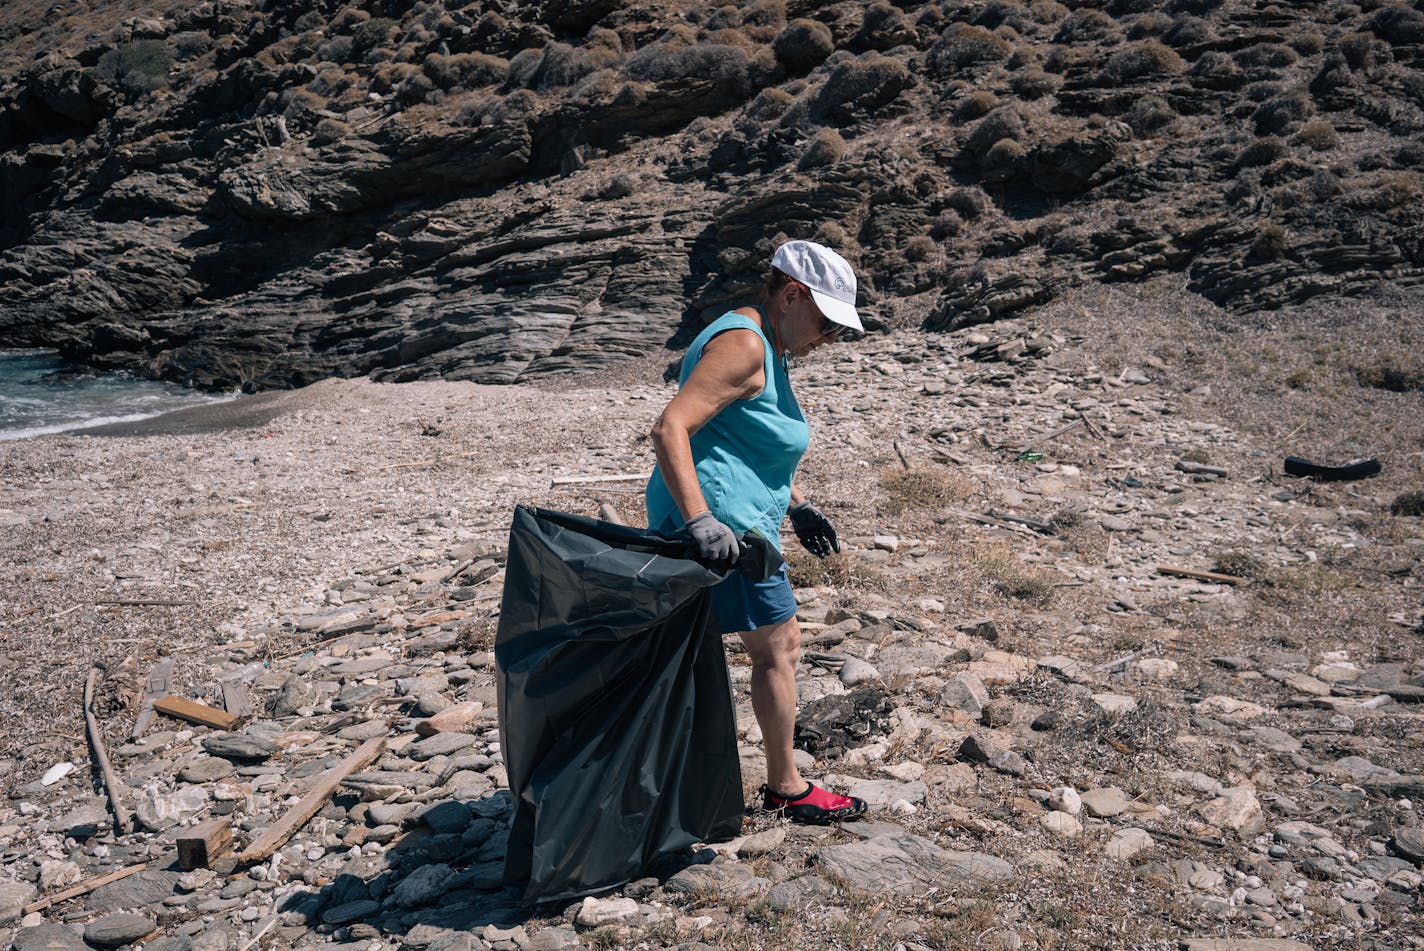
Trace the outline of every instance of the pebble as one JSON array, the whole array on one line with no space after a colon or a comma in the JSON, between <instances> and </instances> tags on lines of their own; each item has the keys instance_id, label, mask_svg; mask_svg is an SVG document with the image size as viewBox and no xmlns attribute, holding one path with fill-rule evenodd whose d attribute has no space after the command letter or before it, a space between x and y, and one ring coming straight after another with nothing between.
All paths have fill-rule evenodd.
<instances>
[{"instance_id":1,"label":"pebble","mask_svg":"<svg viewBox=\"0 0 1424 951\"><path fill-rule=\"evenodd\" d=\"M90 944L100 948L112 948L129 944L154 931L157 927L157 922L148 916L135 913L118 913L104 916L88 924L84 930L84 940Z\"/></svg>"}]
</instances>

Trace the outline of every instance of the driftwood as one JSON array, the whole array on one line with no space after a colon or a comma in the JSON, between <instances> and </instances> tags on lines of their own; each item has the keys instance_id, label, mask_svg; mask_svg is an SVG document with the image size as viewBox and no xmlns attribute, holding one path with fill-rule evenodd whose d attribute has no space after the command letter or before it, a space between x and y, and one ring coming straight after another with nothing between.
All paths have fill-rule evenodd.
<instances>
[{"instance_id":1,"label":"driftwood","mask_svg":"<svg viewBox=\"0 0 1424 951\"><path fill-rule=\"evenodd\" d=\"M986 514L992 518L996 518L1006 522L1022 525L1038 533L1046 535L1058 535L1057 529L1049 522L1015 515L992 509Z\"/></svg>"},{"instance_id":2,"label":"driftwood","mask_svg":"<svg viewBox=\"0 0 1424 951\"><path fill-rule=\"evenodd\" d=\"M1164 574L1233 585L1244 583L1245 578L1201 570L1169 565L1157 565L1155 571Z\"/></svg>"},{"instance_id":3,"label":"driftwood","mask_svg":"<svg viewBox=\"0 0 1424 951\"><path fill-rule=\"evenodd\" d=\"M908 471L911 467L909 462L898 441L892 441L892 447L903 469Z\"/></svg>"},{"instance_id":4,"label":"driftwood","mask_svg":"<svg viewBox=\"0 0 1424 951\"><path fill-rule=\"evenodd\" d=\"M275 852L313 816L320 810L336 791L344 778L375 761L383 751L386 741L384 737L375 737L363 743L358 749L320 776L315 784L292 808L273 824L261 832L236 858L240 864L249 865L266 860Z\"/></svg>"},{"instance_id":5,"label":"driftwood","mask_svg":"<svg viewBox=\"0 0 1424 951\"><path fill-rule=\"evenodd\" d=\"M1036 437L1024 444L1020 449L1020 453L1030 451L1041 445L1087 424L1085 418L1081 417L1072 422Z\"/></svg>"},{"instance_id":6,"label":"driftwood","mask_svg":"<svg viewBox=\"0 0 1424 951\"><path fill-rule=\"evenodd\" d=\"M26 915L46 909L55 904L87 894L103 886L134 874L148 867L148 862L141 862L80 883L64 890L25 906L23 911Z\"/></svg>"},{"instance_id":7,"label":"driftwood","mask_svg":"<svg viewBox=\"0 0 1424 951\"><path fill-rule=\"evenodd\" d=\"M230 820L224 816L206 821L181 832L176 840L179 866L186 870L210 867L213 860L220 856L231 845L232 835Z\"/></svg>"},{"instance_id":8,"label":"driftwood","mask_svg":"<svg viewBox=\"0 0 1424 951\"><path fill-rule=\"evenodd\" d=\"M1224 477L1228 474L1228 470L1224 468L1195 462L1183 459L1174 464L1177 470L1190 474L1205 474Z\"/></svg>"},{"instance_id":9,"label":"driftwood","mask_svg":"<svg viewBox=\"0 0 1424 951\"><path fill-rule=\"evenodd\" d=\"M156 715L153 705L155 701L167 695L174 662L173 657L164 657L155 664L149 674L138 714L131 735L132 739L139 739L152 723Z\"/></svg>"},{"instance_id":10,"label":"driftwood","mask_svg":"<svg viewBox=\"0 0 1424 951\"><path fill-rule=\"evenodd\" d=\"M556 486L578 484L607 483L646 480L648 477L646 473L639 474L559 477L551 479L551 485Z\"/></svg>"},{"instance_id":11,"label":"driftwood","mask_svg":"<svg viewBox=\"0 0 1424 951\"><path fill-rule=\"evenodd\" d=\"M1038 535L1026 527L988 515L982 515L955 509L949 508L945 510L949 515L978 522L1038 538Z\"/></svg>"},{"instance_id":12,"label":"driftwood","mask_svg":"<svg viewBox=\"0 0 1424 951\"><path fill-rule=\"evenodd\" d=\"M161 698L154 702L154 709L158 712L172 717L229 732L240 723L241 717L201 703L170 695Z\"/></svg>"},{"instance_id":13,"label":"driftwood","mask_svg":"<svg viewBox=\"0 0 1424 951\"><path fill-rule=\"evenodd\" d=\"M97 719L93 711L93 697L102 668L95 667L90 670L84 690L83 704L87 731L94 761L99 767L103 783L115 821L115 832L121 836L129 831L130 819L121 797L122 785L114 773L104 747Z\"/></svg>"},{"instance_id":14,"label":"driftwood","mask_svg":"<svg viewBox=\"0 0 1424 951\"><path fill-rule=\"evenodd\" d=\"M158 599L114 599L94 601L94 605L107 606L187 606L196 604L197 602L190 600Z\"/></svg>"}]
</instances>

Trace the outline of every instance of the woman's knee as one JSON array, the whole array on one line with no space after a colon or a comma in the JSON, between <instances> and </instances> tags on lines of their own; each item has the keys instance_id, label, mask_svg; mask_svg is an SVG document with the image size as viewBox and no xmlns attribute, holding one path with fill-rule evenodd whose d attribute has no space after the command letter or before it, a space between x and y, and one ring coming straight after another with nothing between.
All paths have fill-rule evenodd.
<instances>
[{"instance_id":1,"label":"woman's knee","mask_svg":"<svg viewBox=\"0 0 1424 951\"><path fill-rule=\"evenodd\" d=\"M794 616L786 621L764 627L742 635L743 640L754 667L772 668L789 666L794 669L800 658L801 631Z\"/></svg>"}]
</instances>

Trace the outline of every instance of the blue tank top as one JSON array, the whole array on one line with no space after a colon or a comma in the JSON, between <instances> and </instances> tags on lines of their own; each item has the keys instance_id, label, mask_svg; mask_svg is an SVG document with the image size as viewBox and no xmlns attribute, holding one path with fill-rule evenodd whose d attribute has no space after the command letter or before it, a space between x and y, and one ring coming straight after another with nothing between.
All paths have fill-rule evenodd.
<instances>
[{"instance_id":1,"label":"blue tank top","mask_svg":"<svg viewBox=\"0 0 1424 951\"><path fill-rule=\"evenodd\" d=\"M690 442L699 484L711 512L737 533L756 529L779 548L780 526L790 501L790 491L796 468L809 443L809 427L791 390L785 360L777 356L761 327L748 317L729 312L707 326L690 345L682 364L679 385L683 385L701 358L705 345L718 334L734 329L751 329L761 337L764 347L764 388L757 396L732 402L692 436ZM655 467L644 493L650 527L664 531L674 530L684 523L659 469Z\"/></svg>"}]
</instances>

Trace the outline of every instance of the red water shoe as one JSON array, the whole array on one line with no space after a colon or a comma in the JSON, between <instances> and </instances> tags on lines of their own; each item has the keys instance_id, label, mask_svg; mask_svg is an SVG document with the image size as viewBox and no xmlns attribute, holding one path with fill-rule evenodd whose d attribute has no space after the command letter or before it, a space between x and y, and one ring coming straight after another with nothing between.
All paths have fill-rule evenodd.
<instances>
[{"instance_id":1,"label":"red water shoe","mask_svg":"<svg viewBox=\"0 0 1424 951\"><path fill-rule=\"evenodd\" d=\"M763 808L777 812L798 823L822 825L861 818L867 807L864 800L831 793L812 784L808 784L807 790L798 796L786 797L775 793L767 786L762 786Z\"/></svg>"}]
</instances>

